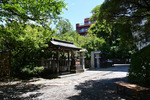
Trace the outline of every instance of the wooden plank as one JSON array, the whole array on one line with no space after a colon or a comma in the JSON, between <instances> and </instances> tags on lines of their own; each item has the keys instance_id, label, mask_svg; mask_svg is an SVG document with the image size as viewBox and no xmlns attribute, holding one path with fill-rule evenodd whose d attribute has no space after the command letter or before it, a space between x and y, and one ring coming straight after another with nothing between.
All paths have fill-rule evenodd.
<instances>
[{"instance_id":1,"label":"wooden plank","mask_svg":"<svg viewBox=\"0 0 150 100\"><path fill-rule=\"evenodd\" d=\"M129 89L137 91L146 91L150 90L149 88L144 87L134 84L132 84L124 82L115 82L115 84Z\"/></svg>"},{"instance_id":2,"label":"wooden plank","mask_svg":"<svg viewBox=\"0 0 150 100\"><path fill-rule=\"evenodd\" d=\"M125 90L125 88L128 89L129 89L135 92L136 94L136 96L137 100L141 99L139 97L139 92L144 92L146 100L148 100L147 97L147 92L150 91L150 89L145 87L140 86L135 84L132 84L124 82L120 81L122 82L115 82L116 87L117 91L117 94L119 90L118 87L120 86L124 88Z\"/></svg>"}]
</instances>

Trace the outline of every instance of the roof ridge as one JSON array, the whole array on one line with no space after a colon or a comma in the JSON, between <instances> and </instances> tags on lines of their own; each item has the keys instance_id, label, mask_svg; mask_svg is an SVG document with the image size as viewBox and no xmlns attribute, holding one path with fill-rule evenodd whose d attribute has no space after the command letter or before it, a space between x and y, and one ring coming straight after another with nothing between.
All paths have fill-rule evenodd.
<instances>
[{"instance_id":1,"label":"roof ridge","mask_svg":"<svg viewBox=\"0 0 150 100\"><path fill-rule=\"evenodd\" d=\"M72 42L61 40L52 38L52 41L62 42L63 43L74 44L74 42Z\"/></svg>"}]
</instances>

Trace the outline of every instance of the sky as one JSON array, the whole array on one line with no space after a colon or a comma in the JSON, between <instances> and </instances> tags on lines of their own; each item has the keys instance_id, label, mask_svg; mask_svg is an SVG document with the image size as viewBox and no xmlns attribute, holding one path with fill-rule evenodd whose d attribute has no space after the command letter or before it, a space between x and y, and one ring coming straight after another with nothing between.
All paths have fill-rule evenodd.
<instances>
[{"instance_id":1,"label":"sky","mask_svg":"<svg viewBox=\"0 0 150 100\"><path fill-rule=\"evenodd\" d=\"M76 23L84 23L84 19L87 18L88 18L93 14L91 13L90 13L92 9L98 5L102 4L104 1L105 0L65 0L65 3L69 3L68 4L67 6L68 10L63 10L64 14L60 15L63 17L67 19L69 19L69 20L72 25L74 30L76 30Z\"/></svg>"}]
</instances>

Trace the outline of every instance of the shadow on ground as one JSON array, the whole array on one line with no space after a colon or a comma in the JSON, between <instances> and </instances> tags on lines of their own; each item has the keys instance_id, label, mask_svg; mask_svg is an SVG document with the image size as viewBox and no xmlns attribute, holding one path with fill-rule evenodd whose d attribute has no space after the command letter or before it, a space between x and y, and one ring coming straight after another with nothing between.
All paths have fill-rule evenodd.
<instances>
[{"instance_id":1,"label":"shadow on ground","mask_svg":"<svg viewBox=\"0 0 150 100\"><path fill-rule=\"evenodd\" d=\"M24 83L19 84L21 83L13 85L0 85L0 100L28 100L33 99L43 94L36 92L34 92L40 89L41 88L43 87L40 85L28 85ZM24 94L27 96L22 96Z\"/></svg>"},{"instance_id":2,"label":"shadow on ground","mask_svg":"<svg viewBox=\"0 0 150 100\"><path fill-rule=\"evenodd\" d=\"M123 78L110 79L106 80L95 80L97 81L93 80L87 81L84 83L79 84L81 85L77 85L75 89L78 90L82 91L81 92L81 93L75 96L70 97L67 99L72 100L137 100L134 97L135 95L133 91L128 91L127 89L126 94L122 92L121 91L118 95L116 92L116 87L114 83L114 82L119 81L127 81L127 77Z\"/></svg>"}]
</instances>

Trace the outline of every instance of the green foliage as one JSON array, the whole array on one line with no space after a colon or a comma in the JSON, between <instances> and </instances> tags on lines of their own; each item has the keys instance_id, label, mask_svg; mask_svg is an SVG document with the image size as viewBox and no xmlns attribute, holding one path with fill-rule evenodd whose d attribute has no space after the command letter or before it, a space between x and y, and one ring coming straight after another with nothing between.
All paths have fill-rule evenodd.
<instances>
[{"instance_id":1,"label":"green foliage","mask_svg":"<svg viewBox=\"0 0 150 100\"><path fill-rule=\"evenodd\" d=\"M97 37L101 37L108 41L108 38L110 38L111 30L110 26L107 24L106 25L106 21L104 19L102 23L95 22L97 23L91 25L88 31L88 33L95 34L96 34Z\"/></svg>"},{"instance_id":2,"label":"green foliage","mask_svg":"<svg viewBox=\"0 0 150 100\"><path fill-rule=\"evenodd\" d=\"M9 24L5 27L1 27L0 32L1 33L0 42L4 44L3 45L7 47L7 49L13 50L24 49L32 49L30 48L38 49L42 47L46 47L47 45L46 46L45 42L48 42L52 36L53 33L49 30L43 28L43 27L27 25L24 25L16 23L13 23Z\"/></svg>"},{"instance_id":3,"label":"green foliage","mask_svg":"<svg viewBox=\"0 0 150 100\"><path fill-rule=\"evenodd\" d=\"M94 34L99 38L103 38L105 42L105 45L102 45L102 47L100 47L104 49L99 49L100 50L104 53L106 53L109 59L112 58L129 58L131 54L134 50L134 49L130 47L132 46L124 46L125 44L121 37L122 36L119 29L118 30L117 24L113 24L111 25L107 24L105 20L104 19L102 23L95 22L97 23L93 24L92 24L88 31L88 33L93 34ZM126 30L125 32L127 32Z\"/></svg>"},{"instance_id":4,"label":"green foliage","mask_svg":"<svg viewBox=\"0 0 150 100\"><path fill-rule=\"evenodd\" d=\"M102 34L102 25L103 27L105 25L105 29L103 33L109 33L107 39L106 37L104 38L109 45L110 47L110 55L109 57L125 58L130 57L131 53L132 54L131 65L129 71L129 81L143 85L147 85L147 87L150 83L150 55L149 50L150 52L150 46L144 48L136 53L136 48L137 48L135 44L139 42L147 42L145 41L149 36L149 32L150 20L149 22L150 16L150 4L149 0L105 0L105 1L100 7L96 7L92 10L96 12L95 16L94 14L91 19L97 19L97 23L93 26L90 28L91 33L96 34ZM106 27L108 27L109 31L106 30ZM104 24L104 18L106 22L106 24L105 24ZM97 28L95 28L96 25Z\"/></svg>"},{"instance_id":5,"label":"green foliage","mask_svg":"<svg viewBox=\"0 0 150 100\"><path fill-rule=\"evenodd\" d=\"M44 69L44 67L43 66L39 67L39 66L34 67L31 65L27 65L23 67L25 68L22 69L22 72L29 76L37 76L41 74Z\"/></svg>"},{"instance_id":6,"label":"green foliage","mask_svg":"<svg viewBox=\"0 0 150 100\"><path fill-rule=\"evenodd\" d=\"M83 43L81 47L87 49L88 53L86 53L87 59L90 59L91 55L91 52L94 51L102 51L102 52L106 50L107 46L107 45L104 39L102 38L98 38L96 35L92 34L87 34L87 36L86 36L84 41L81 41L85 43L84 44Z\"/></svg>"},{"instance_id":7,"label":"green foliage","mask_svg":"<svg viewBox=\"0 0 150 100\"><path fill-rule=\"evenodd\" d=\"M149 13L150 15L150 10L149 8L150 4L149 0L133 0L135 1L129 0L105 0L105 1L101 6L99 15L99 19L103 19L104 18L108 20L106 21L112 21L117 19L118 18L121 20L118 20L124 22L124 19L132 19L132 20L137 22L141 22L142 19L146 17L149 17L150 16Z\"/></svg>"},{"instance_id":8,"label":"green foliage","mask_svg":"<svg viewBox=\"0 0 150 100\"><path fill-rule=\"evenodd\" d=\"M125 18L123 23L119 23L119 19L116 20L112 22L108 21L110 20L104 17L102 19L102 15L100 15L101 13L104 14L109 14L112 12L104 12L102 11L113 10L111 6L110 8L108 5L107 9L102 9L102 5L104 8L105 2L104 4L96 6L92 11L92 13L94 13L90 19L93 20L97 20L95 24L92 24L88 31L88 33L95 34L97 37L102 38L106 41L107 46L103 46L105 47L105 51L102 52L106 53L109 58L130 58L130 55L134 52L136 48L132 48L136 46L135 45L134 39L132 35L131 28L131 22L129 20L125 20ZM104 1L107 2L107 0ZM116 3L115 0L114 3Z\"/></svg>"},{"instance_id":9,"label":"green foliage","mask_svg":"<svg viewBox=\"0 0 150 100\"><path fill-rule=\"evenodd\" d=\"M41 24L43 24L51 19L55 19L56 18L62 13L62 9L64 9L66 5L64 2L64 0L1 0L0 3L0 22L5 22L3 21L10 22L11 22L15 20L18 21L23 22L32 21L30 20L37 22Z\"/></svg>"},{"instance_id":10,"label":"green foliage","mask_svg":"<svg viewBox=\"0 0 150 100\"><path fill-rule=\"evenodd\" d=\"M141 85L148 86L149 86L150 82L150 51L149 53L150 49L150 45L146 47L136 53L132 55L130 68L129 71L128 77L130 82L137 83Z\"/></svg>"},{"instance_id":11,"label":"green foliage","mask_svg":"<svg viewBox=\"0 0 150 100\"><path fill-rule=\"evenodd\" d=\"M122 44L120 45L127 47L131 47L135 45L135 40L132 34L132 28L131 30L132 25L131 27L131 22L130 21L126 21L126 22L119 24L121 23L117 23L115 27L117 28L120 33L121 42Z\"/></svg>"},{"instance_id":12,"label":"green foliage","mask_svg":"<svg viewBox=\"0 0 150 100\"><path fill-rule=\"evenodd\" d=\"M59 39L67 41L74 42L75 45L80 47L84 44L85 38L86 37L80 36L81 35L74 31L70 31L62 35L59 35L58 37Z\"/></svg>"},{"instance_id":13,"label":"green foliage","mask_svg":"<svg viewBox=\"0 0 150 100\"><path fill-rule=\"evenodd\" d=\"M84 38L84 36L80 36L79 34L74 31L70 31L64 34L59 36L59 39L67 41L74 42L75 45L79 47L87 49L88 53L86 53L87 59L90 59L91 51L97 51L101 50L103 51L107 51L106 48L107 50L108 46L103 38L100 38L95 35L96 34L92 34L88 33Z\"/></svg>"},{"instance_id":14,"label":"green foliage","mask_svg":"<svg viewBox=\"0 0 150 100\"><path fill-rule=\"evenodd\" d=\"M96 21L98 18L99 12L99 8L100 10L101 5L97 5L96 7L92 9L91 13L93 14L91 18L89 19L92 21Z\"/></svg>"},{"instance_id":15,"label":"green foliage","mask_svg":"<svg viewBox=\"0 0 150 100\"><path fill-rule=\"evenodd\" d=\"M98 14L98 21L101 22L104 18L108 24L116 23L116 22L120 24L121 25L117 28L121 30L120 31L122 36L121 37L124 42L125 40L125 44L131 45L129 44L131 44L130 40L134 40L135 39L131 36L133 35L137 38L135 38L136 40L134 41L141 41L143 39L147 38L148 35L149 37L149 32L145 30L150 29L147 27L149 27L150 9L150 4L149 0L133 0L135 1L129 0L105 0L105 1L101 6ZM133 41L132 43L134 44Z\"/></svg>"},{"instance_id":16,"label":"green foliage","mask_svg":"<svg viewBox=\"0 0 150 100\"><path fill-rule=\"evenodd\" d=\"M58 35L64 34L68 32L73 30L72 27L72 26L68 19L63 19L65 20L62 19L60 20L59 21L56 25L56 29L58 30Z\"/></svg>"},{"instance_id":17,"label":"green foliage","mask_svg":"<svg viewBox=\"0 0 150 100\"><path fill-rule=\"evenodd\" d=\"M47 43L49 42L51 38L56 32L57 31L50 29L48 23L52 23L52 21L56 21L61 13L62 13L62 9L66 9L66 3L65 5L64 0L0 0L0 23L5 23L0 26L0 50L10 50L11 54L11 70L13 75L19 75L23 68L26 66L24 70L25 71L27 71L28 67L29 65L31 68L30 63L35 63L34 61L43 57L46 58L50 56L51 52L44 52L44 47L45 49L48 45ZM29 73L33 74L37 74L36 73L41 70L36 68L38 67L32 66L31 70L28 70ZM30 25L26 23L34 23L34 25Z\"/></svg>"},{"instance_id":18,"label":"green foliage","mask_svg":"<svg viewBox=\"0 0 150 100\"><path fill-rule=\"evenodd\" d=\"M9 24L5 27L1 27L0 32L1 36L0 37L0 48L8 50L12 51L11 52L11 66L12 74L19 74L21 71L23 67L23 66L28 65L28 64L33 62L34 60L41 59L41 57L45 57L49 55L44 54L48 52L44 52L44 47L45 49L48 45L47 43L49 42L52 36L55 31L43 28L43 27L32 25L27 25L19 24L14 22Z\"/></svg>"}]
</instances>

